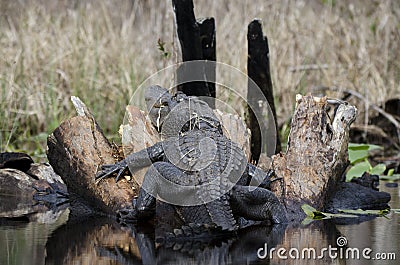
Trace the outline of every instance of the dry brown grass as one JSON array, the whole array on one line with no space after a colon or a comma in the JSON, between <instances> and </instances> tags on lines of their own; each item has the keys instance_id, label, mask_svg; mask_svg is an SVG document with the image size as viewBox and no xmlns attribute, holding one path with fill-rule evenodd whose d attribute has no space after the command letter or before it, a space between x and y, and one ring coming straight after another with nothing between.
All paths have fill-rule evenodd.
<instances>
[{"instance_id":1,"label":"dry brown grass","mask_svg":"<svg viewBox=\"0 0 400 265\"><path fill-rule=\"evenodd\" d=\"M71 95L80 96L93 111L108 135L116 135L118 125L122 122L125 106L137 86L149 75L177 61L174 39L173 13L170 1L149 0L145 1L70 1L66 0L16 1L0 0L0 87L2 111L0 115L0 150L29 149L24 151L44 150L46 136L66 117L73 115L72 104L68 101ZM217 25L217 60L232 65L245 72L247 55L246 37L247 25L254 17L263 19L265 34L269 37L272 76L280 124L290 117L294 104L294 94L310 92L314 86L341 86L359 91L375 103L382 103L385 99L400 95L400 6L398 1L322 1L213 0L197 0L195 4L196 17L215 16ZM327 66L323 69L291 72L291 68L309 64ZM173 55L166 59L157 48L157 39L164 40L166 49ZM230 78L220 72L220 78ZM224 93L219 92L220 97L227 97ZM237 111L244 107L237 105Z\"/></svg>"}]
</instances>

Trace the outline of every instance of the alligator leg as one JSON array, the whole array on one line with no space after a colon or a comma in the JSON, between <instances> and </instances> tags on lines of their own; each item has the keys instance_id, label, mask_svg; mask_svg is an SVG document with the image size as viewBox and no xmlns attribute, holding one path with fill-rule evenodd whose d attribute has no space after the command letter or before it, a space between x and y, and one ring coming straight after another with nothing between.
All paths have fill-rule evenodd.
<instances>
[{"instance_id":1,"label":"alligator leg","mask_svg":"<svg viewBox=\"0 0 400 265\"><path fill-rule=\"evenodd\" d=\"M269 170L266 172L255 166L249 163L248 162L247 169L247 170L249 178L248 183L247 185L256 186L267 189L270 189L270 185L274 180L271 179L275 176L275 172L273 170Z\"/></svg>"},{"instance_id":2,"label":"alligator leg","mask_svg":"<svg viewBox=\"0 0 400 265\"><path fill-rule=\"evenodd\" d=\"M167 162L155 162L149 169L144 178L141 189L150 194L158 196L160 200L174 205L187 206L197 205L201 204L199 192L201 192L199 185L199 179L195 176L185 173L184 171L172 164ZM140 208L141 202L139 194L138 203L138 207Z\"/></svg>"},{"instance_id":3,"label":"alligator leg","mask_svg":"<svg viewBox=\"0 0 400 265\"><path fill-rule=\"evenodd\" d=\"M259 221L267 221L269 220L273 223L283 223L287 222L286 211L283 205L279 201L273 192L263 188L258 187L256 188L248 186L235 185L232 190L231 199L232 208L234 209L236 214L243 217L247 219Z\"/></svg>"},{"instance_id":4,"label":"alligator leg","mask_svg":"<svg viewBox=\"0 0 400 265\"><path fill-rule=\"evenodd\" d=\"M188 197L190 193L193 193L191 188L187 189L184 189L184 185L190 185L190 178L178 168L171 164L166 162L154 162L149 168L144 177L143 183L140 189L138 197L133 200L133 209L123 209L118 212L118 218L122 221L129 222L148 219L155 215L156 205L156 196L159 196L161 200L168 202L175 202L184 198Z\"/></svg>"},{"instance_id":5,"label":"alligator leg","mask_svg":"<svg viewBox=\"0 0 400 265\"><path fill-rule=\"evenodd\" d=\"M132 168L137 168L137 169L151 165L153 162L162 160L164 156L163 143L159 142L152 146L137 152L128 155L125 159L113 164L102 165L100 170L96 175L95 180L99 181L117 172L116 181L118 181L120 177L128 168L128 166Z\"/></svg>"},{"instance_id":6,"label":"alligator leg","mask_svg":"<svg viewBox=\"0 0 400 265\"><path fill-rule=\"evenodd\" d=\"M237 184L239 185L248 186L259 187L270 190L270 184L275 181L280 180L282 178L278 178L272 179L277 176L275 174L274 170L269 170L266 172L252 164L248 163L245 171L240 179Z\"/></svg>"}]
</instances>

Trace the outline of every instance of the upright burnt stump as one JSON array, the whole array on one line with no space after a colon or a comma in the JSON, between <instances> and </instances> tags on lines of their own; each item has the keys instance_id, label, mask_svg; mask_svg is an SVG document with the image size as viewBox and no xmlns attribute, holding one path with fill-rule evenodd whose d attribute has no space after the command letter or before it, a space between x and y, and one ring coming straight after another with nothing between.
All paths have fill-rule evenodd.
<instances>
[{"instance_id":1,"label":"upright burnt stump","mask_svg":"<svg viewBox=\"0 0 400 265\"><path fill-rule=\"evenodd\" d=\"M267 37L264 37L260 20L255 19L248 26L248 32L247 36L248 44L248 63L247 67L249 79L247 99L248 99L248 115L247 124L252 133L251 144L252 160L257 161L264 150L261 139L261 131L263 130L256 117L260 117L262 111L259 102L261 100L259 91L255 90L261 90L262 94L265 98L270 108L275 121L276 135L276 149L275 153L279 153L281 150L281 144L277 130L276 112L273 95L273 90L270 72L269 53L268 42ZM256 86L253 85L255 82Z\"/></svg>"},{"instance_id":2,"label":"upright burnt stump","mask_svg":"<svg viewBox=\"0 0 400 265\"><path fill-rule=\"evenodd\" d=\"M173 0L172 2L175 14L176 19L177 31L182 51L182 58L184 62L186 61L199 60L203 59L203 55L202 51L200 35L200 28L195 18L193 2L192 0Z\"/></svg>"},{"instance_id":3,"label":"upright burnt stump","mask_svg":"<svg viewBox=\"0 0 400 265\"><path fill-rule=\"evenodd\" d=\"M201 18L197 20L200 30L200 37L202 49L202 55L203 55L202 59L215 62L216 60L216 45L215 22L214 18L210 17L211 18ZM205 83L209 91L212 98L216 98L216 87L215 89L216 72L215 65L211 64L207 66L206 75L206 79L211 81ZM209 102L214 105L209 105L213 108L215 107L215 103Z\"/></svg>"},{"instance_id":4,"label":"upright burnt stump","mask_svg":"<svg viewBox=\"0 0 400 265\"><path fill-rule=\"evenodd\" d=\"M213 18L209 18L196 20L193 8L193 0L174 0L172 1L175 14L178 37L181 45L183 63L184 62L201 60L216 61L215 42L215 22ZM202 97L213 109L215 106L215 98L216 94L215 87L215 64L208 64L199 62L198 64L184 64L179 67L177 71L177 76L178 90L184 92L186 95ZM198 82L193 82L192 79L197 79ZM198 80L204 80L203 82Z\"/></svg>"}]
</instances>

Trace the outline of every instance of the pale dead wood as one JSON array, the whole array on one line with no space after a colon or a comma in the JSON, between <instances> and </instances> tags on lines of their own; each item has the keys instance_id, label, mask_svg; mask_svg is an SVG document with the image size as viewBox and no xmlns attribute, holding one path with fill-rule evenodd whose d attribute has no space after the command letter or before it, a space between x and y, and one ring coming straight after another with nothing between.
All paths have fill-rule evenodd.
<instances>
[{"instance_id":1,"label":"pale dead wood","mask_svg":"<svg viewBox=\"0 0 400 265\"><path fill-rule=\"evenodd\" d=\"M397 138L399 144L400 142L400 122L392 115L388 113L384 110L378 106L369 102L365 96L358 92L353 90L344 88L339 88L334 86L329 89L331 89L335 91L339 91L350 94L361 100L367 104L369 108L371 108L378 112L395 126L397 133Z\"/></svg>"},{"instance_id":2,"label":"pale dead wood","mask_svg":"<svg viewBox=\"0 0 400 265\"><path fill-rule=\"evenodd\" d=\"M281 200L287 203L288 210L293 212L293 214L299 214L302 210L298 207L303 203L307 203L318 209L322 209L329 193L333 191L348 163L348 155L347 151L350 125L354 120L356 116L356 107L345 104L341 104L338 108L335 116L331 122L326 110L327 106L327 101L326 97L320 98L315 98L310 95L301 97L299 94L296 98L297 103L292 122L288 145L288 149L285 155L280 154L273 157L273 167L278 177L282 177L284 184L284 189L280 190L280 185L275 184L273 188L278 195L281 195Z\"/></svg>"},{"instance_id":3,"label":"pale dead wood","mask_svg":"<svg viewBox=\"0 0 400 265\"><path fill-rule=\"evenodd\" d=\"M142 111L138 108L134 106L126 106L126 112L127 124L120 125L119 133L122 139L122 144L123 150L125 157L131 153L136 152L151 146L160 141L160 136L156 129L152 125L150 120L148 116ZM141 186L145 174L148 168L147 167L136 171L132 173L134 179L138 186Z\"/></svg>"},{"instance_id":4,"label":"pale dead wood","mask_svg":"<svg viewBox=\"0 0 400 265\"><path fill-rule=\"evenodd\" d=\"M224 113L217 109L213 111L214 113L222 124L223 133L227 137L233 142L237 143L241 147L245 154L249 162L251 157L250 150L250 140L251 132L247 127L244 121L237 115L230 114L228 113Z\"/></svg>"}]
</instances>

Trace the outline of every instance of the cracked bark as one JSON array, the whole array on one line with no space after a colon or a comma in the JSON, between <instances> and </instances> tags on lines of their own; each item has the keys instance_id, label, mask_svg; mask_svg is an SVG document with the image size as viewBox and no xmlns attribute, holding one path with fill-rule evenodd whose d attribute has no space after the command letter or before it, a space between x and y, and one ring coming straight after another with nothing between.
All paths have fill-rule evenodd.
<instances>
[{"instance_id":1,"label":"cracked bark","mask_svg":"<svg viewBox=\"0 0 400 265\"><path fill-rule=\"evenodd\" d=\"M135 192L132 187L126 180L122 180L116 183L112 177L97 184L95 182L95 177L98 167L103 164L112 164L116 162L115 156L116 152L111 146L92 115L88 112L78 112L81 116L74 117L63 122L48 138L48 145L47 156L56 173L60 175L66 184L70 193L76 194L89 204L88 205L97 210L107 213L113 213L117 210L125 207L129 207L134 196Z\"/></svg>"},{"instance_id":2,"label":"cracked bark","mask_svg":"<svg viewBox=\"0 0 400 265\"><path fill-rule=\"evenodd\" d=\"M284 189L275 181L273 188L276 194L280 195L280 199L286 204L289 214L303 216L300 206L304 203L310 204L317 209L322 210L327 201L329 195L334 193L348 164L348 154L347 150L349 138L349 129L356 116L356 107L345 104L340 104L337 108L334 116L331 121L327 113L327 101L326 97L320 98L312 97L311 95L303 96L298 95L296 98L296 107L294 115L292 119L291 129L288 142L288 148L286 154L280 154L273 156L273 167L278 177L281 177L284 181Z\"/></svg>"}]
</instances>

